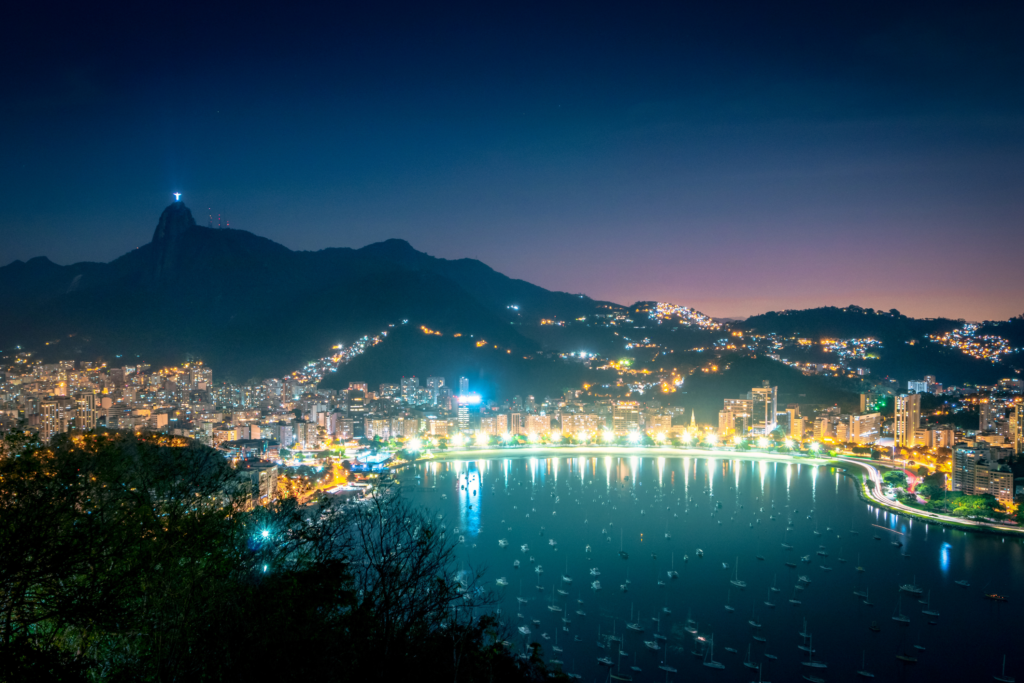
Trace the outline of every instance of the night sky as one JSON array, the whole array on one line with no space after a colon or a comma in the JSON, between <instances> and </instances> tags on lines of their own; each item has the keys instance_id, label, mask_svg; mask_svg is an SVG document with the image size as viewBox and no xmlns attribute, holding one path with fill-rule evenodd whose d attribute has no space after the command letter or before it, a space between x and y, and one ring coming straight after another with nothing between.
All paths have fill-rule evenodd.
<instances>
[{"instance_id":1,"label":"night sky","mask_svg":"<svg viewBox=\"0 0 1024 683\"><path fill-rule=\"evenodd\" d=\"M201 223L218 218L296 249L362 245L396 236L437 257L474 257L513 277L621 303L657 298L696 307L715 316L739 317L768 310L854 303L917 315L993 319L1024 313L1024 3L846 2L478 3L251 4L221 7L175 3L77 3L12 3L0 24L0 264L44 254L59 263L112 259L149 240L160 212L178 190Z\"/></svg>"}]
</instances>

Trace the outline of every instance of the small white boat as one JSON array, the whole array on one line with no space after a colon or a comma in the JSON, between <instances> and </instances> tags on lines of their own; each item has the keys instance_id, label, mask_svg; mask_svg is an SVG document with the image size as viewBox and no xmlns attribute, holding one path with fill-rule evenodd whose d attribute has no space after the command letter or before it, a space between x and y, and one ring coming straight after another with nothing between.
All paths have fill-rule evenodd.
<instances>
[{"instance_id":1,"label":"small white boat","mask_svg":"<svg viewBox=\"0 0 1024 683\"><path fill-rule=\"evenodd\" d=\"M507 586L509 583L506 577L501 577L496 580L496 585L502 587Z\"/></svg>"}]
</instances>

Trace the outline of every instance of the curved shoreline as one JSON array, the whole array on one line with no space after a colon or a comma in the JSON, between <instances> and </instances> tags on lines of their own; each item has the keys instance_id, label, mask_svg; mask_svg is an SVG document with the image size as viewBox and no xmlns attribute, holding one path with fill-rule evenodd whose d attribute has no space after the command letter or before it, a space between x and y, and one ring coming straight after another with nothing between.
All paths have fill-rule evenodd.
<instances>
[{"instance_id":1,"label":"curved shoreline","mask_svg":"<svg viewBox=\"0 0 1024 683\"><path fill-rule=\"evenodd\" d=\"M838 456L833 460L862 467L875 486L870 489L865 482L861 481L858 491L861 498L870 504L879 507L895 514L904 515L931 524L936 524L965 531L1024 538L1024 528L988 522L982 522L943 515L913 508L896 501L889 500L880 494L882 483L878 469L868 463L853 459Z\"/></svg>"},{"instance_id":2,"label":"curved shoreline","mask_svg":"<svg viewBox=\"0 0 1024 683\"><path fill-rule=\"evenodd\" d=\"M877 468L866 462L841 456L826 458L788 455L754 450L738 451L732 450L686 449L670 447L638 448L632 449L613 446L529 446L504 449L492 448L473 450L469 448L442 452L408 461L402 465L438 461L460 461L517 457L671 457L675 458L694 457L729 460L769 461L817 466L832 465L846 469L850 466L860 466L875 486L869 489L865 481L861 481L857 491L862 500L893 513L964 531L1024 538L1024 528L988 522L978 522L920 510L884 498L881 494L881 476Z\"/></svg>"}]
</instances>

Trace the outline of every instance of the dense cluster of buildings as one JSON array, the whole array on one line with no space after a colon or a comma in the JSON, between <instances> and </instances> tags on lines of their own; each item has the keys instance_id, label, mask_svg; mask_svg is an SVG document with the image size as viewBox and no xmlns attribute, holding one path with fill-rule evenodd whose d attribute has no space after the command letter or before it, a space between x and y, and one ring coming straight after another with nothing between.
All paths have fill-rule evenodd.
<instances>
[{"instance_id":1,"label":"dense cluster of buildings","mask_svg":"<svg viewBox=\"0 0 1024 683\"><path fill-rule=\"evenodd\" d=\"M0 424L12 425L23 420L45 443L58 433L99 427L161 433L193 438L241 459L287 459L290 454L322 452L344 446L360 451L371 441L393 449L409 439L476 439L480 444L489 437L570 438L581 441L647 436L657 440L713 434L717 440L761 438L851 446L873 446L933 453L944 448L955 455L950 465L952 488L968 493L991 493L1002 499L1013 499L1013 479L1005 463L1024 450L1024 381L1007 378L994 387L944 388L931 376L909 382L904 393L862 393L858 412L843 413L838 406L778 404L778 388L766 382L738 397L724 399L716 425L698 425L694 410L662 404L657 398L596 398L576 389L555 397L515 396L505 401L481 400L464 376L453 383L442 377L405 377L373 387L357 381L340 390L319 388L321 378L377 340L365 339L286 377L239 385L214 381L213 370L200 362L156 370L144 363L115 367L89 362L39 363L24 354L0 373ZM979 411L978 429L963 429L933 418L950 412L949 406ZM942 393L945 409L924 414L922 397ZM254 483L264 487L271 474L254 465Z\"/></svg>"}]
</instances>

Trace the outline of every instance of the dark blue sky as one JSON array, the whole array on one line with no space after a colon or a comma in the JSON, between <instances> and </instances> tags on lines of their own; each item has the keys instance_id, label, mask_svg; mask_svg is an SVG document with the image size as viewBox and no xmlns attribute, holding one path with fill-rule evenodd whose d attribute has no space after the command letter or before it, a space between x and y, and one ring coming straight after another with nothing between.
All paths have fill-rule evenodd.
<instances>
[{"instance_id":1,"label":"dark blue sky","mask_svg":"<svg viewBox=\"0 0 1024 683\"><path fill-rule=\"evenodd\" d=\"M297 249L354 246L397 236L438 257L477 257L503 272L546 286L626 303L641 299L670 300L726 317L784 308L854 303L924 316L1003 318L1024 312L1024 63L1022 3L475 3L441 6L364 3L205 5L135 3L118 8L38 2L7 9L0 31L0 263L45 254L58 263L111 259L150 239L158 214L177 190L198 217L209 214Z\"/></svg>"}]
</instances>

